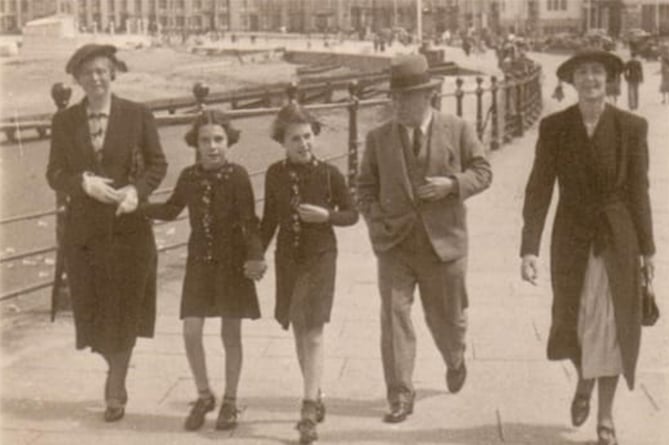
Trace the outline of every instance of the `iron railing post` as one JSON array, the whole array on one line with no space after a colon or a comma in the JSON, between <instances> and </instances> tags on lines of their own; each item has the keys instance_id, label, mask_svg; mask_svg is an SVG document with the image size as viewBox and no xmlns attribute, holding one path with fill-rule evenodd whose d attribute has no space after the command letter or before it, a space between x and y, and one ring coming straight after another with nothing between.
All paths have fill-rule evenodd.
<instances>
[{"instance_id":1,"label":"iron railing post","mask_svg":"<svg viewBox=\"0 0 669 445\"><path fill-rule=\"evenodd\" d=\"M350 98L350 102L348 106L349 122L349 129L348 160L348 183L349 189L354 189L356 184L356 179L358 171L358 115L359 103L358 92L359 86L356 80L349 82L348 89Z\"/></svg>"},{"instance_id":2,"label":"iron railing post","mask_svg":"<svg viewBox=\"0 0 669 445\"><path fill-rule=\"evenodd\" d=\"M66 194L62 192L56 192L56 246L57 246L55 263L54 280L51 291L51 322L55 320L58 309L71 309L71 302L69 288L66 279L66 268L64 252L64 239L66 220L66 215L68 208L68 198ZM59 112L67 108L71 95L72 89L60 83L55 83L52 87L51 92L51 96Z\"/></svg>"}]
</instances>

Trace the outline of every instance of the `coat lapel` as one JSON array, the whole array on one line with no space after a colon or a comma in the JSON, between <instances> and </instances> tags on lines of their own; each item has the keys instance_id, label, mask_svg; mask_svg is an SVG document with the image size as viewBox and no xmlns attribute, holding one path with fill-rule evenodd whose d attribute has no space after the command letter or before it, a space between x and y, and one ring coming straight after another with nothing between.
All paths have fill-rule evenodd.
<instances>
[{"instance_id":1,"label":"coat lapel","mask_svg":"<svg viewBox=\"0 0 669 445\"><path fill-rule=\"evenodd\" d=\"M97 163L95 155L95 151L91 141L90 131L88 121L86 99L85 99L76 105L75 122L75 131L77 146L80 150L80 154L85 161L86 167L93 171L97 171Z\"/></svg>"},{"instance_id":2,"label":"coat lapel","mask_svg":"<svg viewBox=\"0 0 669 445\"><path fill-rule=\"evenodd\" d=\"M388 135L385 145L387 153L385 153L390 159L392 163L399 167L390 169L389 171L397 171L401 172L401 179L405 190L407 194L412 201L414 200L413 192L410 181L408 170L404 156L404 154L402 130L397 122L393 121L391 131Z\"/></svg>"},{"instance_id":3,"label":"coat lapel","mask_svg":"<svg viewBox=\"0 0 669 445\"><path fill-rule=\"evenodd\" d=\"M112 94L111 101L110 114L101 151L102 151L102 156L103 164L108 160L115 156L119 155L112 152L123 145L118 143L118 139L122 136L123 132L119 130L123 123L122 108L117 97Z\"/></svg>"}]
</instances>

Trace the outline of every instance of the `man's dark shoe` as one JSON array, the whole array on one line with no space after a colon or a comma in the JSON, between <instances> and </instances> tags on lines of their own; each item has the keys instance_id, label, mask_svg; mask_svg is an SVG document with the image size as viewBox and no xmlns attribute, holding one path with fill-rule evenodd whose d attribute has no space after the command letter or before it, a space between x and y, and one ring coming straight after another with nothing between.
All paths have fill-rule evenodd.
<instances>
[{"instance_id":1,"label":"man's dark shoe","mask_svg":"<svg viewBox=\"0 0 669 445\"><path fill-rule=\"evenodd\" d=\"M204 423L206 414L215 409L215 397L211 394L209 397L203 398L198 398L197 401L192 403L193 407L185 421L184 428L189 431L194 431L200 429Z\"/></svg>"},{"instance_id":2,"label":"man's dark shoe","mask_svg":"<svg viewBox=\"0 0 669 445\"><path fill-rule=\"evenodd\" d=\"M386 423L399 423L404 421L407 417L413 413L414 401L414 397L413 393L408 400L402 400L391 403L390 409L384 416L383 421Z\"/></svg>"},{"instance_id":3,"label":"man's dark shoe","mask_svg":"<svg viewBox=\"0 0 669 445\"><path fill-rule=\"evenodd\" d=\"M456 369L448 368L446 375L446 379L447 387L450 392L454 394L460 391L464 385L467 375L467 371L464 359L463 360L460 367Z\"/></svg>"},{"instance_id":4,"label":"man's dark shoe","mask_svg":"<svg viewBox=\"0 0 669 445\"><path fill-rule=\"evenodd\" d=\"M107 407L104 413L104 418L105 422L115 422L121 420L124 416L125 411L123 406L107 406Z\"/></svg>"}]
</instances>

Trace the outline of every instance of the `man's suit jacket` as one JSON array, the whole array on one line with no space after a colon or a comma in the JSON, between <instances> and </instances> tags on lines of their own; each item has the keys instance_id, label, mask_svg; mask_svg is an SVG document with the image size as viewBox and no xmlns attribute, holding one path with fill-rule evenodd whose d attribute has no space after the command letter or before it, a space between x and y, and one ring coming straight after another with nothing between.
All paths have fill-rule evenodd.
<instances>
[{"instance_id":1,"label":"man's suit jacket","mask_svg":"<svg viewBox=\"0 0 669 445\"><path fill-rule=\"evenodd\" d=\"M136 212L115 217L116 205L101 203L86 195L82 187L82 174L87 171L113 179L113 187L119 188L129 184L135 184L140 202L145 201L150 193L159 185L166 173L167 163L161 147L153 116L150 110L142 105L113 95L101 157L98 161L91 141L88 123L86 99L54 115L52 125L51 147L46 175L50 186L55 190L67 194L70 200L66 240L79 244L85 243L90 237L102 235L112 227L115 232L133 232L148 224L141 215Z\"/></svg>"},{"instance_id":2,"label":"man's suit jacket","mask_svg":"<svg viewBox=\"0 0 669 445\"><path fill-rule=\"evenodd\" d=\"M430 155L427 161L426 176L446 176L454 178L457 183L457 192L436 201L423 201L414 195L407 168L400 136L401 127L396 121L390 121L368 133L357 185L359 203L367 224L374 251L378 254L390 250L404 239L413 229L415 224L422 221L436 253L442 261L451 261L467 255L467 237L465 200L487 188L491 184L492 176L490 165L485 156L485 149L478 139L472 126L459 117L441 114L434 109L430 133L427 138L430 142Z\"/></svg>"},{"instance_id":3,"label":"man's suit jacket","mask_svg":"<svg viewBox=\"0 0 669 445\"><path fill-rule=\"evenodd\" d=\"M627 82L634 83L639 83L643 82L643 69L641 63L637 60L633 60L628 61L625 65L624 70L624 76Z\"/></svg>"}]
</instances>

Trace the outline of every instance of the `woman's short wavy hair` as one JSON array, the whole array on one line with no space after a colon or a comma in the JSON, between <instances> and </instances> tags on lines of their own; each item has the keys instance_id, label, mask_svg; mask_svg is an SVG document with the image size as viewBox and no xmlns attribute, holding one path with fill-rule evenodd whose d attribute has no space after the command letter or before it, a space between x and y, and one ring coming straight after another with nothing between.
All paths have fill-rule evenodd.
<instances>
[{"instance_id":1,"label":"woman's short wavy hair","mask_svg":"<svg viewBox=\"0 0 669 445\"><path fill-rule=\"evenodd\" d=\"M278 143L283 144L286 130L290 125L299 124L309 124L315 136L321 132L321 123L309 112L299 104L291 103L286 105L279 111L272 124L271 131L271 138Z\"/></svg>"},{"instance_id":2,"label":"woman's short wavy hair","mask_svg":"<svg viewBox=\"0 0 669 445\"><path fill-rule=\"evenodd\" d=\"M194 148L198 148L198 141L199 129L205 125L218 125L222 127L226 133L227 143L228 147L233 145L239 141L241 131L233 127L232 126L228 117L221 110L210 109L212 110L205 110L198 115L194 120L184 138L187 145Z\"/></svg>"}]
</instances>

